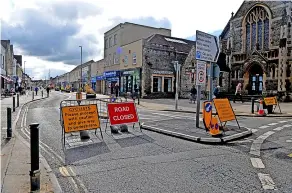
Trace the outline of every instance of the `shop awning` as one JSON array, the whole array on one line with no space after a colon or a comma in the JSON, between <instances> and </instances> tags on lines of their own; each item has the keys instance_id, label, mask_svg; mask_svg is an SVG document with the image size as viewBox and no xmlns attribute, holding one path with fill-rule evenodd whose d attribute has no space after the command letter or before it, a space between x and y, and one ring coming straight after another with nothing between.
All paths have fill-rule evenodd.
<instances>
[{"instance_id":1,"label":"shop awning","mask_svg":"<svg viewBox=\"0 0 292 193\"><path fill-rule=\"evenodd\" d=\"M3 75L0 76L5 79L5 80L9 82L13 82L13 79L10 79L10 78Z\"/></svg>"}]
</instances>

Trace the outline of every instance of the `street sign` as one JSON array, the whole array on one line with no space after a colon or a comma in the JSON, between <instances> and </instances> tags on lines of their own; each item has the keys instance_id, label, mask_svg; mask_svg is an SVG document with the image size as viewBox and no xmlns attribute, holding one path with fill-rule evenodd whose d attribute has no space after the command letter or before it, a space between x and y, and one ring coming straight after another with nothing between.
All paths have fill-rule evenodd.
<instances>
[{"instance_id":1,"label":"street sign","mask_svg":"<svg viewBox=\"0 0 292 193\"><path fill-rule=\"evenodd\" d=\"M220 52L219 45L217 39L217 37L210 34L205 33L198 30L196 30L196 59L199 60L213 62L217 62L217 61L219 54L219 50Z\"/></svg>"},{"instance_id":2,"label":"street sign","mask_svg":"<svg viewBox=\"0 0 292 193\"><path fill-rule=\"evenodd\" d=\"M230 103L228 99L226 98L224 99L213 99L215 108L216 108L220 122L225 122L229 121L236 120L236 118L234 112Z\"/></svg>"},{"instance_id":3,"label":"street sign","mask_svg":"<svg viewBox=\"0 0 292 193\"><path fill-rule=\"evenodd\" d=\"M94 129L100 128L100 124L98 115L97 106L96 104L91 104L91 105L71 106L62 107L61 109L62 111L62 115L64 123L64 129L65 133Z\"/></svg>"},{"instance_id":4,"label":"street sign","mask_svg":"<svg viewBox=\"0 0 292 193\"><path fill-rule=\"evenodd\" d=\"M196 85L205 85L206 81L206 62L201 61L197 61L196 79Z\"/></svg>"},{"instance_id":5,"label":"street sign","mask_svg":"<svg viewBox=\"0 0 292 193\"><path fill-rule=\"evenodd\" d=\"M138 122L138 118L135 105L133 102L127 102L123 103L108 103L107 107L108 109L108 114L111 126L112 125L119 125L123 124L136 123Z\"/></svg>"}]
</instances>

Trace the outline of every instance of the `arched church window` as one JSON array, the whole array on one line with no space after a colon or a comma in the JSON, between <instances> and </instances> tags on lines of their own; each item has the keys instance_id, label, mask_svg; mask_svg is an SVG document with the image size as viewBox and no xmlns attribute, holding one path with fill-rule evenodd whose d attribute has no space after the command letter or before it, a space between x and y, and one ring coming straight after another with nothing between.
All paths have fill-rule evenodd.
<instances>
[{"instance_id":1,"label":"arched church window","mask_svg":"<svg viewBox=\"0 0 292 193\"><path fill-rule=\"evenodd\" d=\"M269 48L269 32L270 26L269 22L270 22L269 18L270 18L268 13L263 6L257 6L248 12L248 13L245 20L244 26L246 30L245 47L246 51L254 50L258 43L258 47L260 50Z\"/></svg>"}]
</instances>

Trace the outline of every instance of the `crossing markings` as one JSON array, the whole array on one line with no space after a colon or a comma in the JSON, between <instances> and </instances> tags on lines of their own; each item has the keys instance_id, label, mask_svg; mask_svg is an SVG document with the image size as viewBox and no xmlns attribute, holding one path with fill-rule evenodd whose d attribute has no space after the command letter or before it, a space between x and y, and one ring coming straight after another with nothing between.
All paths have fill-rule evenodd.
<instances>
[{"instance_id":1,"label":"crossing markings","mask_svg":"<svg viewBox=\"0 0 292 193\"><path fill-rule=\"evenodd\" d=\"M275 184L269 174L258 173L258 176L261 182L262 186L263 189L268 190L274 190L276 189Z\"/></svg>"},{"instance_id":2,"label":"crossing markings","mask_svg":"<svg viewBox=\"0 0 292 193\"><path fill-rule=\"evenodd\" d=\"M265 168L265 166L260 158L250 158L251 160L251 162L254 168Z\"/></svg>"},{"instance_id":3,"label":"crossing markings","mask_svg":"<svg viewBox=\"0 0 292 193\"><path fill-rule=\"evenodd\" d=\"M284 128L282 127L278 127L276 128L272 129L275 131L280 131Z\"/></svg>"},{"instance_id":4,"label":"crossing markings","mask_svg":"<svg viewBox=\"0 0 292 193\"><path fill-rule=\"evenodd\" d=\"M272 126L279 124L280 123L271 123L267 125Z\"/></svg>"},{"instance_id":5,"label":"crossing markings","mask_svg":"<svg viewBox=\"0 0 292 193\"><path fill-rule=\"evenodd\" d=\"M282 121L279 121L279 123L285 123L289 121L284 120Z\"/></svg>"},{"instance_id":6,"label":"crossing markings","mask_svg":"<svg viewBox=\"0 0 292 193\"><path fill-rule=\"evenodd\" d=\"M264 129L270 127L267 125L263 125L265 126L260 126L259 129Z\"/></svg>"}]
</instances>

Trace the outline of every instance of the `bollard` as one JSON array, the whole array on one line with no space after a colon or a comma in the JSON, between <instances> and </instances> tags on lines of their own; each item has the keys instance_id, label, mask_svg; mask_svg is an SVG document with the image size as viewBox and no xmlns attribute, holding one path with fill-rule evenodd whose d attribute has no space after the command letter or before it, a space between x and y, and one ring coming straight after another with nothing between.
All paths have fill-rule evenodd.
<instances>
[{"instance_id":1,"label":"bollard","mask_svg":"<svg viewBox=\"0 0 292 193\"><path fill-rule=\"evenodd\" d=\"M17 94L17 107L19 107L19 94Z\"/></svg>"},{"instance_id":2,"label":"bollard","mask_svg":"<svg viewBox=\"0 0 292 193\"><path fill-rule=\"evenodd\" d=\"M32 100L34 100L34 92L32 92Z\"/></svg>"},{"instance_id":3,"label":"bollard","mask_svg":"<svg viewBox=\"0 0 292 193\"><path fill-rule=\"evenodd\" d=\"M42 99L43 97L43 89L42 91Z\"/></svg>"},{"instance_id":4,"label":"bollard","mask_svg":"<svg viewBox=\"0 0 292 193\"><path fill-rule=\"evenodd\" d=\"M15 112L15 96L13 96L13 112Z\"/></svg>"},{"instance_id":5,"label":"bollard","mask_svg":"<svg viewBox=\"0 0 292 193\"><path fill-rule=\"evenodd\" d=\"M10 139L12 136L12 114L11 109L9 106L7 109L7 139Z\"/></svg>"},{"instance_id":6,"label":"bollard","mask_svg":"<svg viewBox=\"0 0 292 193\"><path fill-rule=\"evenodd\" d=\"M38 129L39 124L37 123L34 123L30 124L30 140L31 158L31 166L30 177L31 187L31 191L36 191L40 190L40 179L39 160L39 127Z\"/></svg>"},{"instance_id":7,"label":"bollard","mask_svg":"<svg viewBox=\"0 0 292 193\"><path fill-rule=\"evenodd\" d=\"M251 106L252 104L251 108L251 112L253 115L254 111L254 102L255 100L253 96L251 99Z\"/></svg>"},{"instance_id":8,"label":"bollard","mask_svg":"<svg viewBox=\"0 0 292 193\"><path fill-rule=\"evenodd\" d=\"M49 98L49 92L47 92L47 98Z\"/></svg>"}]
</instances>

